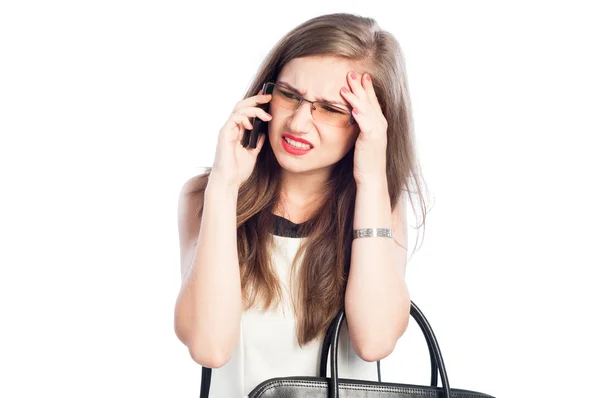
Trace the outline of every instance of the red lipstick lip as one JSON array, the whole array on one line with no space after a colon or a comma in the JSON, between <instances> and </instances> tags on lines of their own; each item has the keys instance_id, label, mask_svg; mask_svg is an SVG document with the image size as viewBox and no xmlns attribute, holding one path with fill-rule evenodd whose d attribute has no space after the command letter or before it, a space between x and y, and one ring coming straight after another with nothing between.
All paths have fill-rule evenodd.
<instances>
[{"instance_id":1,"label":"red lipstick lip","mask_svg":"<svg viewBox=\"0 0 600 398\"><path fill-rule=\"evenodd\" d=\"M305 140L297 137L293 135L289 134L283 134L282 137L287 137L291 139L299 142L304 143L311 146L312 147L314 147L314 145L308 141Z\"/></svg>"}]
</instances>

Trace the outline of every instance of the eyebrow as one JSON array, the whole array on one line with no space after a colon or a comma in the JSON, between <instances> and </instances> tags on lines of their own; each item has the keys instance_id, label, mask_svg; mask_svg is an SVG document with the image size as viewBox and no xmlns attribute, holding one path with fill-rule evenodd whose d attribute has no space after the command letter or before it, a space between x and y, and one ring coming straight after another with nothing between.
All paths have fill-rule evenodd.
<instances>
[{"instance_id":1,"label":"eyebrow","mask_svg":"<svg viewBox=\"0 0 600 398\"><path fill-rule=\"evenodd\" d=\"M325 102L329 104L336 105L340 106L346 109L348 108L348 105L344 102L332 100L329 100L323 97L316 97L315 100L319 102ZM277 83L281 85L285 86L295 92L303 96L306 94L301 92L301 91L290 84L286 82L282 81L278 81Z\"/></svg>"}]
</instances>

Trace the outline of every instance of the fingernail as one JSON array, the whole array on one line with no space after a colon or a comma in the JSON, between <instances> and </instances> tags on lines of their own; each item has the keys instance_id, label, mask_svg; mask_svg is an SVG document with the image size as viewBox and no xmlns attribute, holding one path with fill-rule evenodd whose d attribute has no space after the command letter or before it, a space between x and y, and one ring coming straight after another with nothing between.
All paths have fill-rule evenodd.
<instances>
[{"instance_id":1,"label":"fingernail","mask_svg":"<svg viewBox=\"0 0 600 398\"><path fill-rule=\"evenodd\" d=\"M369 74L366 74L365 79L368 81L372 80L371 79Z\"/></svg>"},{"instance_id":2,"label":"fingernail","mask_svg":"<svg viewBox=\"0 0 600 398\"><path fill-rule=\"evenodd\" d=\"M352 79L356 79L356 73L355 72L351 72L351 77Z\"/></svg>"},{"instance_id":3,"label":"fingernail","mask_svg":"<svg viewBox=\"0 0 600 398\"><path fill-rule=\"evenodd\" d=\"M341 92L347 93L350 91L345 87L344 86L341 90L343 91Z\"/></svg>"},{"instance_id":4,"label":"fingernail","mask_svg":"<svg viewBox=\"0 0 600 398\"><path fill-rule=\"evenodd\" d=\"M358 111L355 107L352 112L353 113L357 115L358 115L359 112Z\"/></svg>"}]
</instances>

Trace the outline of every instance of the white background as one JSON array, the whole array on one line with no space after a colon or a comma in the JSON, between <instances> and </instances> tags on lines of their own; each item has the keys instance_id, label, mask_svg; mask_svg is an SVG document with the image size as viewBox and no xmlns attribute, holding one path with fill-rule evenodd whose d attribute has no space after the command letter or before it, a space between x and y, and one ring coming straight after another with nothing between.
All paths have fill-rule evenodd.
<instances>
[{"instance_id":1,"label":"white background","mask_svg":"<svg viewBox=\"0 0 600 398\"><path fill-rule=\"evenodd\" d=\"M0 397L198 397L201 370L174 335L173 311L180 284L176 207L181 184L213 162L218 131L236 102L240 100L264 56L283 34L306 19L326 12L345 11L373 17L399 39L406 57L419 157L431 198L423 244L408 263L407 280L413 301L424 311L439 340L452 387L484 392L499 397L580 396L597 384L599 347L597 279L599 226L598 157L600 70L598 13L589 2L468 2L348 1L257 2L121 1L4 1L0 7L0 167L1 173L0 248ZM383 381L429 384L427 346L413 321L392 355L382 361ZM409 208L411 249L416 240L415 217Z\"/></svg>"}]
</instances>

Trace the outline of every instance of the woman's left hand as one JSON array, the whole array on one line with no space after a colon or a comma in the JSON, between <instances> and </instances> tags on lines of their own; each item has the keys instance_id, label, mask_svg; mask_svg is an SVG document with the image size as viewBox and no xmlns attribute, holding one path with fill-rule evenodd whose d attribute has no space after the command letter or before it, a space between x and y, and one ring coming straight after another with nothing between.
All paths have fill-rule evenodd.
<instances>
[{"instance_id":1,"label":"woman's left hand","mask_svg":"<svg viewBox=\"0 0 600 398\"><path fill-rule=\"evenodd\" d=\"M352 71L348 74L347 78L351 91L348 91L345 87L341 89L341 96L351 104L353 116L357 123L360 130L355 146L354 163L354 175L357 185L374 182L378 183L383 182L387 183L386 164L387 134L388 124L375 93L370 75Z\"/></svg>"}]
</instances>

